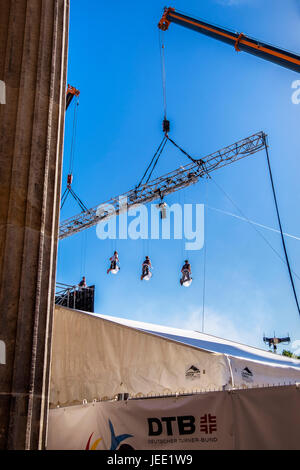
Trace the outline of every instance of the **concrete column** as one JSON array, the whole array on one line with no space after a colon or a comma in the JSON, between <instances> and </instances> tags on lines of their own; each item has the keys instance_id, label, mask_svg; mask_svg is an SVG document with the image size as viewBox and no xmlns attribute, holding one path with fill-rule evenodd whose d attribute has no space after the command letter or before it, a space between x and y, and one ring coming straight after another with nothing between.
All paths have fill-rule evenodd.
<instances>
[{"instance_id":1,"label":"concrete column","mask_svg":"<svg viewBox=\"0 0 300 470\"><path fill-rule=\"evenodd\" d=\"M64 124L69 10L69 0L0 0L0 83L5 82L6 104L0 99L0 340L6 344L6 364L0 364L0 449L40 449L45 447L47 423L52 322L54 297L59 215Z\"/></svg>"}]
</instances>

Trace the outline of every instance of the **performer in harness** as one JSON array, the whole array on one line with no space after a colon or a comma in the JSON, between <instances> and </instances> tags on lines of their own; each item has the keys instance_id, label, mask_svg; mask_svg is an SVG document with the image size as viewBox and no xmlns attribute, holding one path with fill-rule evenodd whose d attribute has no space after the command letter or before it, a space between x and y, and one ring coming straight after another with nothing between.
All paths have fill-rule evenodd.
<instances>
[{"instance_id":1,"label":"performer in harness","mask_svg":"<svg viewBox=\"0 0 300 470\"><path fill-rule=\"evenodd\" d=\"M115 251L113 256L110 259L110 263L111 261L110 267L107 271L107 275L108 274L111 272L113 274L117 274L120 269L119 262L118 252L116 251Z\"/></svg>"},{"instance_id":2,"label":"performer in harness","mask_svg":"<svg viewBox=\"0 0 300 470\"><path fill-rule=\"evenodd\" d=\"M181 269L182 277L180 280L181 287L182 286L188 287L190 286L192 282L191 271L191 267L188 260L185 260L185 263Z\"/></svg>"},{"instance_id":3,"label":"performer in harness","mask_svg":"<svg viewBox=\"0 0 300 470\"><path fill-rule=\"evenodd\" d=\"M142 271L141 280L145 280L149 281L152 276L150 269L152 267L150 259L147 255L142 265Z\"/></svg>"}]
</instances>

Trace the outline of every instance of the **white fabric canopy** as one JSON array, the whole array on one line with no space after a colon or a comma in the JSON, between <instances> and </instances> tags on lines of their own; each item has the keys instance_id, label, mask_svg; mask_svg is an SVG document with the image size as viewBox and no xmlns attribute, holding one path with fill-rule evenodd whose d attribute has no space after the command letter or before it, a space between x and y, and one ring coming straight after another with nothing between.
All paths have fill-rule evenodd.
<instances>
[{"instance_id":1,"label":"white fabric canopy","mask_svg":"<svg viewBox=\"0 0 300 470\"><path fill-rule=\"evenodd\" d=\"M271 353L266 351L190 330L184 330L108 316L87 313L56 306L53 333L52 363L50 400L51 406L81 403L85 399L89 401L96 399L111 398L120 393L128 393L132 396L153 395L170 393L186 393L197 390L230 389L236 387L246 388L259 385L275 385L300 382L300 361Z\"/></svg>"}]
</instances>

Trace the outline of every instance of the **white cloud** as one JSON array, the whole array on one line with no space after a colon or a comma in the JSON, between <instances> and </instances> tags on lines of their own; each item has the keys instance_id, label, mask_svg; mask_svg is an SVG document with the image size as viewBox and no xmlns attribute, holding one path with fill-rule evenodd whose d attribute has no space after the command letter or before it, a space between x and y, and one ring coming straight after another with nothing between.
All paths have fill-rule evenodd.
<instances>
[{"instance_id":1,"label":"white cloud","mask_svg":"<svg viewBox=\"0 0 300 470\"><path fill-rule=\"evenodd\" d=\"M263 327L260 315L249 315L247 319L241 317L238 319L230 317L224 312L221 313L209 308L206 308L204 318L204 333L212 335L221 338L264 349L264 344L262 340L262 335ZM201 308L197 308L195 309L190 309L182 315L177 315L173 318L172 325L169 324L170 326L202 332L203 317Z\"/></svg>"},{"instance_id":2,"label":"white cloud","mask_svg":"<svg viewBox=\"0 0 300 470\"><path fill-rule=\"evenodd\" d=\"M259 290L256 290L251 286L252 295L247 304L245 304L245 297L238 292L247 290L247 284L245 280L243 285L233 292L233 299L229 308L227 303L227 308L222 309L207 305L205 306L204 327L204 333L210 335L262 349L268 349L263 340L264 334L269 335L270 325L274 324L274 315L271 307L265 300ZM176 307L164 309L159 301L149 300L145 304L145 299L141 297L140 301L136 301L134 314L123 316L139 321L143 321L181 329L185 329L202 332L202 304L181 305L179 301Z\"/></svg>"}]
</instances>

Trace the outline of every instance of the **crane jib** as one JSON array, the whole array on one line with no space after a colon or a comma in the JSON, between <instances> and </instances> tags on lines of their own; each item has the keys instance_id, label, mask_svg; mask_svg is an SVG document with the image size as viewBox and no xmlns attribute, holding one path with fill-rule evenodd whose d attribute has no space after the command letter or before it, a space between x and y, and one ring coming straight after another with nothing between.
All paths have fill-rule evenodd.
<instances>
[{"instance_id":1,"label":"crane jib","mask_svg":"<svg viewBox=\"0 0 300 470\"><path fill-rule=\"evenodd\" d=\"M167 23L173 22L173 23L181 25L205 35L234 46L237 51L241 50L279 65L297 72L300 72L300 56L285 50L267 44L248 37L246 35L233 32L181 14L172 10L167 13L164 18ZM168 25L164 28L167 29Z\"/></svg>"},{"instance_id":2,"label":"crane jib","mask_svg":"<svg viewBox=\"0 0 300 470\"><path fill-rule=\"evenodd\" d=\"M200 159L196 159L191 163L185 165L165 175L159 177L129 191L125 194L113 198L100 205L82 212L60 223L59 238L63 239L93 226L98 223L120 214L120 209L125 207L121 205L121 201L127 200L125 210L127 211L131 208L141 204L146 204L166 196L196 183L203 177L216 170L231 164L239 160L256 153L265 148L266 144L266 134L259 132L253 135Z\"/></svg>"}]
</instances>

